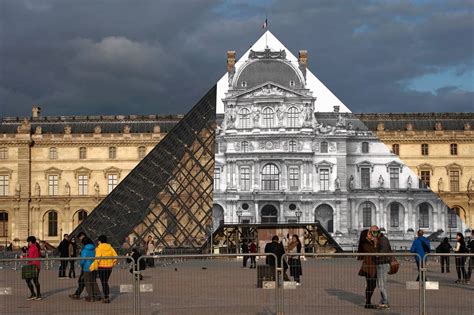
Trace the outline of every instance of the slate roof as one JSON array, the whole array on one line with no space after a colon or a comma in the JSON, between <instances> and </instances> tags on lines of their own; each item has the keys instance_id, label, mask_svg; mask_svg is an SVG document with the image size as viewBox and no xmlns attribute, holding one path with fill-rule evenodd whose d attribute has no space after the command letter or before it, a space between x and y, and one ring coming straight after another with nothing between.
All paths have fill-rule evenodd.
<instances>
[{"instance_id":1,"label":"slate roof","mask_svg":"<svg viewBox=\"0 0 474 315\"><path fill-rule=\"evenodd\" d=\"M366 124L370 130L376 130L378 123L383 122L386 131L401 131L406 130L406 123L412 123L414 127L414 130L435 130L435 123L440 122L442 125L443 130L464 130L464 123L470 123L471 127L474 128L474 113L374 113L364 114L360 114L355 114L356 117Z\"/></svg>"}]
</instances>

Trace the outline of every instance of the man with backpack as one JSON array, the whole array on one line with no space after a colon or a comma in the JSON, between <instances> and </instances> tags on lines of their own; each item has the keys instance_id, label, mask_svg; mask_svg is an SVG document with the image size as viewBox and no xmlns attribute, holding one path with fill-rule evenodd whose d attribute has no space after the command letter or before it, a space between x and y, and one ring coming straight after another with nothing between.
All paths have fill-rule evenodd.
<instances>
[{"instance_id":1,"label":"man with backpack","mask_svg":"<svg viewBox=\"0 0 474 315\"><path fill-rule=\"evenodd\" d=\"M415 258L417 266L419 272L416 281L419 281L420 266L423 267L423 261L426 254L430 253L430 244L429 240L425 237L423 236L424 232L420 229L417 233L417 237L413 242L411 248L409 252L419 254ZM426 277L425 280L426 282Z\"/></svg>"}]
</instances>

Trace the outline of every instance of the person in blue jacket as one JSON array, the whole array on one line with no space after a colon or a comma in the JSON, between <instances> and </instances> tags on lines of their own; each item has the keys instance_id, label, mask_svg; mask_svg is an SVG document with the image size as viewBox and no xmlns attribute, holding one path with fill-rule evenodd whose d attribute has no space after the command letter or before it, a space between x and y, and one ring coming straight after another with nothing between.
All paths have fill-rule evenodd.
<instances>
[{"instance_id":1,"label":"person in blue jacket","mask_svg":"<svg viewBox=\"0 0 474 315\"><path fill-rule=\"evenodd\" d=\"M95 259L80 259L80 265L82 269L87 296L85 299L88 302L93 302L100 299L100 294L96 279L96 271L90 269ZM92 240L88 237L84 237L82 241L83 247L80 256L84 258L95 257L95 246Z\"/></svg>"},{"instance_id":2,"label":"person in blue jacket","mask_svg":"<svg viewBox=\"0 0 474 315\"><path fill-rule=\"evenodd\" d=\"M423 266L423 260L426 254L431 252L430 251L430 244L429 240L425 237L422 235L424 234L423 230L418 230L417 234L417 238L413 241L410 251L412 253L417 253L420 257L416 256L415 258L418 270L419 272L420 270L420 266L424 267ZM419 273L418 271L418 276L416 280L417 281L419 281Z\"/></svg>"}]
</instances>

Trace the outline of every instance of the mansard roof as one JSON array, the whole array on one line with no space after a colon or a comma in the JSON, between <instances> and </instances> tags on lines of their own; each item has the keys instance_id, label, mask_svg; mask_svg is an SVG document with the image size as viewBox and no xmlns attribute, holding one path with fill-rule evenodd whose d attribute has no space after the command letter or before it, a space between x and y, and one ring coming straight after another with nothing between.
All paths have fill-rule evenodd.
<instances>
[{"instance_id":1,"label":"mansard roof","mask_svg":"<svg viewBox=\"0 0 474 315\"><path fill-rule=\"evenodd\" d=\"M167 132L175 126L183 116L181 115L102 115L100 116L46 116L35 118L29 118L31 125L31 132L34 132L37 126L40 126L43 134L59 134L64 133L64 128L67 126L71 127L71 133L93 133L96 126L101 127L101 133L123 133L124 128L127 124L130 128L130 133L153 133L154 127L159 124L161 132ZM18 128L22 123L24 118L20 117L4 117L0 122L0 133L16 133Z\"/></svg>"},{"instance_id":2,"label":"mansard roof","mask_svg":"<svg viewBox=\"0 0 474 315\"><path fill-rule=\"evenodd\" d=\"M354 114L359 119L365 123L370 130L377 130L378 123L384 123L384 131L404 131L408 123L412 124L414 130L426 130L428 131L435 130L435 123L441 123L442 130L464 130L466 123L469 123L472 128L474 128L474 113L366 113Z\"/></svg>"}]
</instances>

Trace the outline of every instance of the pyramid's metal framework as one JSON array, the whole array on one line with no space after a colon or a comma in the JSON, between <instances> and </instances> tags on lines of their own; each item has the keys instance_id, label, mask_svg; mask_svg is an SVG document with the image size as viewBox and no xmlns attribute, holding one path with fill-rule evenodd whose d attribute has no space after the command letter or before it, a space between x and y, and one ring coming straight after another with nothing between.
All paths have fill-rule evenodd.
<instances>
[{"instance_id":1,"label":"pyramid's metal framework","mask_svg":"<svg viewBox=\"0 0 474 315\"><path fill-rule=\"evenodd\" d=\"M81 232L94 239L103 234L107 235L111 244L115 247L121 247L126 241L132 245L143 245L150 234L157 242L157 246L163 248L172 248L183 247L197 250L204 247L211 231L212 219L212 190L214 171L214 153L216 102L216 88L215 85L165 137L94 210L71 234L76 235Z\"/></svg>"}]
</instances>

